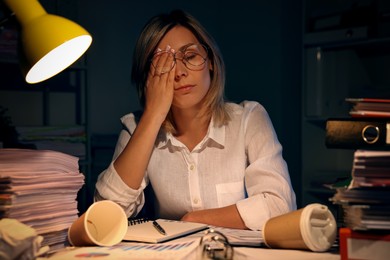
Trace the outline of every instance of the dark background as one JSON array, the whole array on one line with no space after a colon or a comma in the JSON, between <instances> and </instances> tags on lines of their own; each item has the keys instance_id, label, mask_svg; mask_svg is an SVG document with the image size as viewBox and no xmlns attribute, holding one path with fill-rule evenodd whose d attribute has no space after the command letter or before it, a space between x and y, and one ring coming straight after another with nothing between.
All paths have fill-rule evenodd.
<instances>
[{"instance_id":1,"label":"dark background","mask_svg":"<svg viewBox=\"0 0 390 260\"><path fill-rule=\"evenodd\" d=\"M91 203L94 183L101 170L108 166L117 135L121 128L119 117L140 108L135 89L130 80L132 53L135 42L143 26L150 17L156 14L180 8L192 14L204 25L217 41L224 57L227 69L226 99L237 103L246 100L254 100L260 102L268 111L280 141L284 148L284 156L288 164L293 185L300 204L301 170L300 152L301 148L300 128L301 122L302 32L302 1L278 0L271 1L259 0L226 1L209 1L201 0L195 1L151 0L147 1L107 0L41 0L43 7L50 13L58 14L77 22L90 32L93 37L93 42L83 59L83 70L86 74L86 79L83 84L86 91L78 109L85 115L81 118L87 123L90 157L90 166L87 173L87 190L82 199L87 204ZM4 96L8 103L18 104L17 111L9 111L11 115L17 112L18 116L13 118L15 125L32 124L33 111L23 111L23 105L32 101L21 92L8 98ZM59 116L55 117L56 122L66 121L70 113L61 102L67 103L65 97L59 97L55 111ZM0 69L0 83L5 87L6 82L13 81L16 76ZM47 113L48 107L43 107L43 113ZM59 82L64 74L56 77ZM7 71L12 65L6 65Z\"/></svg>"},{"instance_id":2,"label":"dark background","mask_svg":"<svg viewBox=\"0 0 390 260\"><path fill-rule=\"evenodd\" d=\"M89 121L92 134L117 134L120 130L119 117L131 111L139 108L135 90L130 81L131 58L135 41L143 25L152 15L177 8L181 8L191 13L205 26L214 37L219 45L224 56L227 70L226 98L232 101L257 100L267 109L284 149L284 157L288 163L293 184L299 198L300 180L300 156L301 60L301 30L302 10L301 1L254 1L246 0L237 2L205 1L136 1L114 0L112 1L81 1L79 11L80 23L87 28L94 37L94 41L88 54Z\"/></svg>"}]
</instances>

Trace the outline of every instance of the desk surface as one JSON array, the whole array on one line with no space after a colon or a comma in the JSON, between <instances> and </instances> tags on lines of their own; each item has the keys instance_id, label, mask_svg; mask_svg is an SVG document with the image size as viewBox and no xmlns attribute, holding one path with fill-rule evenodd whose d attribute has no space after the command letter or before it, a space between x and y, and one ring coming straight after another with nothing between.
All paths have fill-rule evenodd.
<instances>
[{"instance_id":1,"label":"desk surface","mask_svg":"<svg viewBox=\"0 0 390 260\"><path fill-rule=\"evenodd\" d=\"M89 259L92 257L97 257L102 260L121 259L128 259L136 257L138 259L168 259L174 259L197 260L200 258L199 238L195 238L190 236L191 237L185 237L161 244L155 244L135 243L125 242L113 247L92 247L76 248L64 250L48 258L37 258L40 260L65 260L78 259L76 260ZM234 247L234 260L253 259L257 259L278 260L282 259L297 260L340 260L340 254L328 252L319 253L301 250L274 249L246 247ZM176 244L183 244L186 245L177 251L171 250L165 250L167 243ZM156 250L159 246L161 248Z\"/></svg>"}]
</instances>

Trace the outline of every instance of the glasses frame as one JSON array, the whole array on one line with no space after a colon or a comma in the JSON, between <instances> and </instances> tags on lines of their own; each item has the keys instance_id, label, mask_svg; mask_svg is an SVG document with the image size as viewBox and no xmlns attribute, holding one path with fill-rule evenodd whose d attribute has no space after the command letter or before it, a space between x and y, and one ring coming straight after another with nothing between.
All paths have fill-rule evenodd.
<instances>
[{"instance_id":1,"label":"glasses frame","mask_svg":"<svg viewBox=\"0 0 390 260\"><path fill-rule=\"evenodd\" d=\"M150 60L151 65L153 66L155 70L156 70L160 69L154 64L153 60L158 56L164 53L169 53L167 54L173 55L173 60L172 64L170 68L165 70L163 69L168 67L161 67L163 68L161 72L160 73L162 74L170 72L176 65L177 64L177 60L181 60L185 67L190 70L193 71L199 71L203 69L205 64L208 59L208 55L209 55L207 46L203 44L199 43L194 43L192 44L187 46L185 49L177 51L177 52L173 53L169 51L164 50L156 52L155 52ZM202 47L205 51L205 57L199 53L197 53L201 58L202 56L203 62L199 65L194 65L190 62L186 60L185 59L185 53L189 47L193 46L196 45ZM188 67L188 64L195 67L199 67L199 69L196 69ZM182 58L177 58L177 57L178 52L182 54Z\"/></svg>"},{"instance_id":2,"label":"glasses frame","mask_svg":"<svg viewBox=\"0 0 390 260\"><path fill-rule=\"evenodd\" d=\"M232 260L234 257L234 250L229 242L227 237L222 233L213 229L208 229L210 230L206 230L200 241L200 248L202 251L202 259L209 259Z\"/></svg>"}]
</instances>

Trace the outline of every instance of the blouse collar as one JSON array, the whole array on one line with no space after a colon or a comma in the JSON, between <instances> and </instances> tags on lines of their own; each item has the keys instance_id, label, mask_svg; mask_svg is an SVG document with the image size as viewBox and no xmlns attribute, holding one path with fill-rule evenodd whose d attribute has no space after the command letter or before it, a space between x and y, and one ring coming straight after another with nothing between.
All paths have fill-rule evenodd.
<instances>
[{"instance_id":1,"label":"blouse collar","mask_svg":"<svg viewBox=\"0 0 390 260\"><path fill-rule=\"evenodd\" d=\"M206 135L202 141L198 144L194 150L199 149L206 146L205 145L214 143L214 147L216 145L219 147L223 148L225 144L225 125L219 127L215 126L213 118L212 118L209 125ZM160 131L156 141L156 147L160 149L162 149L168 147L168 146L185 147L185 146L170 133L166 133L165 131L161 130Z\"/></svg>"}]
</instances>

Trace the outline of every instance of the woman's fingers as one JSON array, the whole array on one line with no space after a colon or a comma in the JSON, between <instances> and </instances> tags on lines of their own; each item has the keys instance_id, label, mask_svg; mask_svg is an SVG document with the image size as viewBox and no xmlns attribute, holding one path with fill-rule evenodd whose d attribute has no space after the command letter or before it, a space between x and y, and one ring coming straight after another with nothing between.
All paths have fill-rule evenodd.
<instances>
[{"instance_id":1,"label":"woman's fingers","mask_svg":"<svg viewBox=\"0 0 390 260\"><path fill-rule=\"evenodd\" d=\"M174 75L175 73L173 69L174 65L174 50L167 46L166 50L157 52L153 58L148 77L146 84L146 102L148 107L152 107L159 111L164 111L168 112L171 105L173 99L174 87Z\"/></svg>"},{"instance_id":2,"label":"woman's fingers","mask_svg":"<svg viewBox=\"0 0 390 260\"><path fill-rule=\"evenodd\" d=\"M153 58L153 72L152 76L160 76L169 72L173 68L174 64L174 50L168 45L164 51L158 51Z\"/></svg>"}]
</instances>

